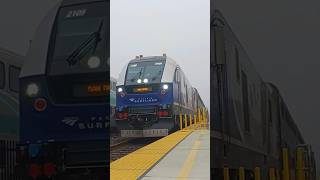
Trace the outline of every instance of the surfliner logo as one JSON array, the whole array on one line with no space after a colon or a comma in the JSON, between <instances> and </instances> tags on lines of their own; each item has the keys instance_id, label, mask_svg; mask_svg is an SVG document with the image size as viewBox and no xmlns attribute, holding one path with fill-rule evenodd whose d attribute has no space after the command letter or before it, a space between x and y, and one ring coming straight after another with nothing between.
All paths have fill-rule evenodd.
<instances>
[{"instance_id":1,"label":"surfliner logo","mask_svg":"<svg viewBox=\"0 0 320 180\"><path fill-rule=\"evenodd\" d=\"M158 102L158 99L150 97L145 97L141 98L131 98L128 100L134 103L147 103Z\"/></svg>"}]
</instances>

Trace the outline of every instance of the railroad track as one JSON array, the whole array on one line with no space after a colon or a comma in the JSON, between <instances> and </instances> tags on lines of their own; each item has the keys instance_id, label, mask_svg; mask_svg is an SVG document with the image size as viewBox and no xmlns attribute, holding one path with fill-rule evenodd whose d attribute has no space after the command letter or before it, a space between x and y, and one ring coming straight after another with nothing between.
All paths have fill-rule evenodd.
<instances>
[{"instance_id":1,"label":"railroad track","mask_svg":"<svg viewBox=\"0 0 320 180\"><path fill-rule=\"evenodd\" d=\"M128 138L122 140L117 143L112 144L110 148L110 158L111 162L116 160L133 152L155 141L159 139L160 138Z\"/></svg>"}]
</instances>

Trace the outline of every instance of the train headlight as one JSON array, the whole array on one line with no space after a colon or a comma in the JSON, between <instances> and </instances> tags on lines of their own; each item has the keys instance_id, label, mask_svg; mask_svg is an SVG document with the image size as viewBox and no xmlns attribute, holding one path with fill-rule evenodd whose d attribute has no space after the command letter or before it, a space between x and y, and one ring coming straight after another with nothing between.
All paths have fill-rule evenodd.
<instances>
[{"instance_id":1,"label":"train headlight","mask_svg":"<svg viewBox=\"0 0 320 180\"><path fill-rule=\"evenodd\" d=\"M162 87L163 90L166 90L170 87L166 84L164 84Z\"/></svg>"},{"instance_id":2,"label":"train headlight","mask_svg":"<svg viewBox=\"0 0 320 180\"><path fill-rule=\"evenodd\" d=\"M94 69L94 68L98 68L100 66L101 62L100 58L97 56L93 56L89 58L87 63L88 63L89 68Z\"/></svg>"},{"instance_id":3,"label":"train headlight","mask_svg":"<svg viewBox=\"0 0 320 180\"><path fill-rule=\"evenodd\" d=\"M123 92L123 90L120 86L118 89L119 94L121 92Z\"/></svg>"},{"instance_id":4,"label":"train headlight","mask_svg":"<svg viewBox=\"0 0 320 180\"><path fill-rule=\"evenodd\" d=\"M144 83L148 83L148 79L145 78L143 81Z\"/></svg>"},{"instance_id":5,"label":"train headlight","mask_svg":"<svg viewBox=\"0 0 320 180\"><path fill-rule=\"evenodd\" d=\"M139 83L142 83L142 81L143 80L139 79L138 78L137 83L141 84Z\"/></svg>"},{"instance_id":6,"label":"train headlight","mask_svg":"<svg viewBox=\"0 0 320 180\"><path fill-rule=\"evenodd\" d=\"M33 83L32 83L28 85L26 91L26 95L30 97L34 97L38 95L39 91L39 86L37 84Z\"/></svg>"}]
</instances>

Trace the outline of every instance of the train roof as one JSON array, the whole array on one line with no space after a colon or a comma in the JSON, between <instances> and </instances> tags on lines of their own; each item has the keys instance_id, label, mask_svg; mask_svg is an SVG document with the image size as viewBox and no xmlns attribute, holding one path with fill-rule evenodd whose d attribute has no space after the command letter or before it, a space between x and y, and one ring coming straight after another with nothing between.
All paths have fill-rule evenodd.
<instances>
[{"instance_id":1,"label":"train roof","mask_svg":"<svg viewBox=\"0 0 320 180\"><path fill-rule=\"evenodd\" d=\"M166 60L168 58L165 56L149 56L145 57L136 57L136 58L129 61L129 63L141 62L150 61Z\"/></svg>"},{"instance_id":2,"label":"train roof","mask_svg":"<svg viewBox=\"0 0 320 180\"><path fill-rule=\"evenodd\" d=\"M238 38L236 34L232 29L230 25L226 19L223 15L220 10L215 9L211 15L211 21L210 25L213 26L218 25L218 24L223 26L230 34L231 32L232 37L237 44L238 45L238 49L241 49L245 55L247 60L246 61L245 63L252 67L251 69L255 72L256 76L262 81L264 81L260 74L257 71L254 65L251 60L250 56L248 55L247 51L244 47L241 42Z\"/></svg>"},{"instance_id":3,"label":"train roof","mask_svg":"<svg viewBox=\"0 0 320 180\"><path fill-rule=\"evenodd\" d=\"M61 1L55 5L46 15L42 20L38 26L31 43L25 59L25 63L23 67L21 72L20 77L25 77L37 75L41 75L45 74L46 66L47 54L48 50L48 46L51 34L52 29L55 19L58 10L61 5Z\"/></svg>"},{"instance_id":4,"label":"train roof","mask_svg":"<svg viewBox=\"0 0 320 180\"><path fill-rule=\"evenodd\" d=\"M174 60L167 56L148 56L144 57L136 57L136 58L129 61L124 67L119 75L117 86L122 85L124 85L126 72L129 63L151 61L165 60L166 62L163 75L162 76L161 82L172 82L173 80L174 75L176 67L178 67L177 63Z\"/></svg>"}]
</instances>

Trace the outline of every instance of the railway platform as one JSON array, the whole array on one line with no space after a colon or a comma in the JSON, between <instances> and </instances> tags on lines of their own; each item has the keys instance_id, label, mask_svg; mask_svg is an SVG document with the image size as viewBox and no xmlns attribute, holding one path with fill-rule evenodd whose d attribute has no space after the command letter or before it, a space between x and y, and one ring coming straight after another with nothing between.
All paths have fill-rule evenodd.
<instances>
[{"instance_id":1,"label":"railway platform","mask_svg":"<svg viewBox=\"0 0 320 180\"><path fill-rule=\"evenodd\" d=\"M198 125L194 124L181 130L171 134L139 149L138 150L111 163L110 168L110 175L112 180L132 180L136 179L149 180L182 179L210 179L210 133L206 125Z\"/></svg>"}]
</instances>

